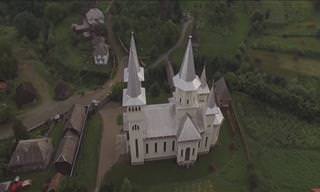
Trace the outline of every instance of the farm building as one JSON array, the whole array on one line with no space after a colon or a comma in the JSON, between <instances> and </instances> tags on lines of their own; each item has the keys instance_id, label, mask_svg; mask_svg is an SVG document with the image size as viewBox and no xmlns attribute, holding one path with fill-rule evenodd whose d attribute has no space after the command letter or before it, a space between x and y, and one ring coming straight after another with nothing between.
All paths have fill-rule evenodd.
<instances>
[{"instance_id":1,"label":"farm building","mask_svg":"<svg viewBox=\"0 0 320 192\"><path fill-rule=\"evenodd\" d=\"M65 124L64 132L64 136L59 146L56 156L54 164L57 171L62 174L64 175L68 175L70 174L72 170L73 164L76 158L78 148L80 144L80 140L85 123L86 119L86 110L85 106L79 104L75 104L68 113L67 116L68 120Z\"/></svg>"},{"instance_id":2,"label":"farm building","mask_svg":"<svg viewBox=\"0 0 320 192\"><path fill-rule=\"evenodd\" d=\"M71 173L73 163L76 156L76 154L79 142L79 138L78 135L73 132L69 130L65 133L65 134L61 142L56 155L56 159L54 164L57 171L62 174L65 175L67 175Z\"/></svg>"},{"instance_id":3,"label":"farm building","mask_svg":"<svg viewBox=\"0 0 320 192\"><path fill-rule=\"evenodd\" d=\"M50 138L41 138L39 139L21 140L17 145L15 150L12 155L8 166L9 170L13 172L23 172L37 170L41 170L46 169L51 159L53 151L53 148L52 143Z\"/></svg>"},{"instance_id":4,"label":"farm building","mask_svg":"<svg viewBox=\"0 0 320 192\"><path fill-rule=\"evenodd\" d=\"M232 98L225 80L226 79L222 78L215 83L216 99L218 106L222 108L227 108L231 105L232 99Z\"/></svg>"},{"instance_id":5,"label":"farm building","mask_svg":"<svg viewBox=\"0 0 320 192\"><path fill-rule=\"evenodd\" d=\"M71 109L68 114L68 120L65 124L65 131L70 130L74 131L76 134L80 136L83 128L84 126L86 115L86 110L84 106L79 104L75 104Z\"/></svg>"}]
</instances>

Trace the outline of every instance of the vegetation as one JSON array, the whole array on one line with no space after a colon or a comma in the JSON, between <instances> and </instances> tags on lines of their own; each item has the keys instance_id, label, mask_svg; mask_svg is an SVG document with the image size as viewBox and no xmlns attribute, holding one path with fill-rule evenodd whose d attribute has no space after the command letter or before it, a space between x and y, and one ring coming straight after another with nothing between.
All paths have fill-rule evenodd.
<instances>
[{"instance_id":1,"label":"vegetation","mask_svg":"<svg viewBox=\"0 0 320 192\"><path fill-rule=\"evenodd\" d=\"M174 160L175 159L151 162L147 162L144 166L132 166L126 161L122 161L116 164L106 176L105 185L100 192L118 191L123 184L125 177L129 180L134 190L143 191L191 191L231 191L248 191L247 186L247 172L245 156L239 140L237 139L232 139L229 133L229 127L226 122L221 129L221 137L217 146L209 154L201 156L194 166L188 169L178 167ZM236 145L235 150L230 150L230 144ZM215 171L211 170L213 165L215 167Z\"/></svg>"},{"instance_id":2,"label":"vegetation","mask_svg":"<svg viewBox=\"0 0 320 192\"><path fill-rule=\"evenodd\" d=\"M307 191L317 186L317 182L320 178L320 174L315 170L320 157L318 150L320 144L316 138L320 137L318 131L319 123L312 123L300 119L290 113L279 110L267 104L254 99L244 94L238 93L233 94L236 105L235 105L242 124L245 129L246 136L249 144L249 148L254 162L257 176L259 182L257 187L257 191Z\"/></svg>"},{"instance_id":3,"label":"vegetation","mask_svg":"<svg viewBox=\"0 0 320 192\"><path fill-rule=\"evenodd\" d=\"M64 191L68 191L68 189L72 189L72 187L76 186L79 188L79 192L92 190L95 186L99 159L100 149L100 144L102 128L102 122L100 116L97 114L88 119L86 130L84 137L83 143L79 154L78 161L76 165L75 176L66 181L65 187L60 190Z\"/></svg>"},{"instance_id":4,"label":"vegetation","mask_svg":"<svg viewBox=\"0 0 320 192\"><path fill-rule=\"evenodd\" d=\"M12 51L12 47L8 39L1 39L0 42L0 79L5 80L10 80L15 78L17 74L17 65L16 60L13 55Z\"/></svg>"}]
</instances>

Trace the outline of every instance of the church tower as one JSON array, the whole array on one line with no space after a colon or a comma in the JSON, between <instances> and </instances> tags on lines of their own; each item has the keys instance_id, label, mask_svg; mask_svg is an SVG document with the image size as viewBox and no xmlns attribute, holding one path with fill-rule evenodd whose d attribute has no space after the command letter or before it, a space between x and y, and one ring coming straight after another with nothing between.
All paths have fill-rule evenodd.
<instances>
[{"instance_id":1,"label":"church tower","mask_svg":"<svg viewBox=\"0 0 320 192\"><path fill-rule=\"evenodd\" d=\"M208 97L210 92L207 82L206 74L206 70L205 66L204 66L200 79L201 83L198 93L199 94L198 97L198 101L201 108L205 109L207 105Z\"/></svg>"},{"instance_id":2,"label":"church tower","mask_svg":"<svg viewBox=\"0 0 320 192\"><path fill-rule=\"evenodd\" d=\"M195 71L195 67L192 47L191 36L189 36L187 48L185 53L181 67L179 73L173 77L173 80L175 88L174 96L177 109L178 110L193 113L195 108L199 107L198 98L198 90L201 84L199 77L196 75Z\"/></svg>"},{"instance_id":3,"label":"church tower","mask_svg":"<svg viewBox=\"0 0 320 192\"><path fill-rule=\"evenodd\" d=\"M144 118L143 111L146 104L146 100L145 89L141 85L141 75L139 78L139 73L138 68L140 68L138 62L136 50L134 40L132 34L132 39L130 47L127 72L127 83L128 81L127 89L123 89L123 107L124 113L123 117L124 125L124 129L127 133L127 138L129 145L129 149L131 156L131 160L132 164L143 164L144 160L143 138L144 122Z\"/></svg>"}]
</instances>

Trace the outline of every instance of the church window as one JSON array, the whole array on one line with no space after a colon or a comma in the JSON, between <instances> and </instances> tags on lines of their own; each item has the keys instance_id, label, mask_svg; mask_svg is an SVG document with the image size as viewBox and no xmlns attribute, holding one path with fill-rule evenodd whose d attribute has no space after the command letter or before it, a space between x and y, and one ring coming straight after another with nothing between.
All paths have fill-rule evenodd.
<instances>
[{"instance_id":1,"label":"church window","mask_svg":"<svg viewBox=\"0 0 320 192\"><path fill-rule=\"evenodd\" d=\"M181 157L183 157L183 150L181 150Z\"/></svg>"},{"instance_id":2,"label":"church window","mask_svg":"<svg viewBox=\"0 0 320 192\"><path fill-rule=\"evenodd\" d=\"M208 137L206 137L205 143L205 147L207 147L208 141Z\"/></svg>"},{"instance_id":3,"label":"church window","mask_svg":"<svg viewBox=\"0 0 320 192\"><path fill-rule=\"evenodd\" d=\"M166 151L166 142L164 142L163 149L165 153Z\"/></svg>"},{"instance_id":4,"label":"church window","mask_svg":"<svg viewBox=\"0 0 320 192\"><path fill-rule=\"evenodd\" d=\"M131 107L128 108L129 112L131 112Z\"/></svg>"},{"instance_id":5,"label":"church window","mask_svg":"<svg viewBox=\"0 0 320 192\"><path fill-rule=\"evenodd\" d=\"M146 144L146 154L148 154L149 148L148 146L150 145Z\"/></svg>"},{"instance_id":6,"label":"church window","mask_svg":"<svg viewBox=\"0 0 320 192\"><path fill-rule=\"evenodd\" d=\"M154 148L155 146L155 153L157 153L157 144L156 142Z\"/></svg>"},{"instance_id":7,"label":"church window","mask_svg":"<svg viewBox=\"0 0 320 192\"><path fill-rule=\"evenodd\" d=\"M182 104L182 100L180 96L180 104Z\"/></svg>"},{"instance_id":8,"label":"church window","mask_svg":"<svg viewBox=\"0 0 320 192\"><path fill-rule=\"evenodd\" d=\"M200 142L198 142L198 148L200 148Z\"/></svg>"},{"instance_id":9,"label":"church window","mask_svg":"<svg viewBox=\"0 0 320 192\"><path fill-rule=\"evenodd\" d=\"M195 154L195 148L193 148L192 153L193 157Z\"/></svg>"},{"instance_id":10,"label":"church window","mask_svg":"<svg viewBox=\"0 0 320 192\"><path fill-rule=\"evenodd\" d=\"M138 141L136 138L135 140L136 154L136 158L139 158L139 154Z\"/></svg>"},{"instance_id":11,"label":"church window","mask_svg":"<svg viewBox=\"0 0 320 192\"><path fill-rule=\"evenodd\" d=\"M187 98L187 104L189 104L189 100Z\"/></svg>"},{"instance_id":12,"label":"church window","mask_svg":"<svg viewBox=\"0 0 320 192\"><path fill-rule=\"evenodd\" d=\"M172 151L176 150L175 149L175 141L172 141Z\"/></svg>"},{"instance_id":13,"label":"church window","mask_svg":"<svg viewBox=\"0 0 320 192\"><path fill-rule=\"evenodd\" d=\"M129 132L126 132L126 135L128 141L129 139Z\"/></svg>"}]
</instances>

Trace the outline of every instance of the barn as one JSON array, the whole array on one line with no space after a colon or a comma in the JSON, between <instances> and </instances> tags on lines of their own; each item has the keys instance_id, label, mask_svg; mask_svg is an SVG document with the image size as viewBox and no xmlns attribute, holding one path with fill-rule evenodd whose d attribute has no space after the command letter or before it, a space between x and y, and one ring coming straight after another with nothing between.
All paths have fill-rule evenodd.
<instances>
[{"instance_id":1,"label":"barn","mask_svg":"<svg viewBox=\"0 0 320 192\"><path fill-rule=\"evenodd\" d=\"M11 157L8 167L11 172L15 173L20 172L24 172L38 170L42 170L46 169L51 159L53 151L53 146L50 138L41 138L39 139L21 140L17 145Z\"/></svg>"}]
</instances>

